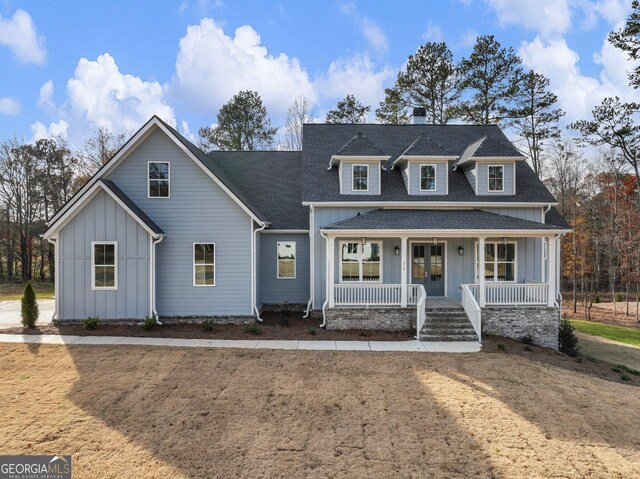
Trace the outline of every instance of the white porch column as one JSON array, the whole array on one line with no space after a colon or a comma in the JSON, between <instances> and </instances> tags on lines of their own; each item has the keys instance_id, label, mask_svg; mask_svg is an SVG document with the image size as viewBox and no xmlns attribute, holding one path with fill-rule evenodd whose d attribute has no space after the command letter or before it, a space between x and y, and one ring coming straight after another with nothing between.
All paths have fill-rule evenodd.
<instances>
[{"instance_id":1,"label":"white porch column","mask_svg":"<svg viewBox=\"0 0 640 479\"><path fill-rule=\"evenodd\" d=\"M549 269L548 270L548 295L547 306L553 307L555 303L556 293L557 267L558 269L557 260L556 247L557 245L556 238L551 235L548 239L548 255L547 253Z\"/></svg>"},{"instance_id":2,"label":"white porch column","mask_svg":"<svg viewBox=\"0 0 640 479\"><path fill-rule=\"evenodd\" d=\"M479 305L482 309L486 304L485 277L485 237L479 237L478 242L478 272L479 294Z\"/></svg>"},{"instance_id":3,"label":"white porch column","mask_svg":"<svg viewBox=\"0 0 640 479\"><path fill-rule=\"evenodd\" d=\"M401 253L400 251L401 259L401 307L407 307L407 275L408 277L407 268L407 237L401 237Z\"/></svg>"},{"instance_id":4,"label":"white porch column","mask_svg":"<svg viewBox=\"0 0 640 479\"><path fill-rule=\"evenodd\" d=\"M335 238L331 236L327 236L327 267L328 301L328 307L335 307L335 293L334 289L335 275Z\"/></svg>"}]
</instances>

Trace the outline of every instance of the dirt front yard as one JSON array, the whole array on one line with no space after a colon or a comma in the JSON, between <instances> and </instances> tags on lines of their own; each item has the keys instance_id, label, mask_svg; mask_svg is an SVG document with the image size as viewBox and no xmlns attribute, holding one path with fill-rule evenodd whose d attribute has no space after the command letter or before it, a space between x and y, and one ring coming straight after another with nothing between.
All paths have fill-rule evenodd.
<instances>
[{"instance_id":1,"label":"dirt front yard","mask_svg":"<svg viewBox=\"0 0 640 479\"><path fill-rule=\"evenodd\" d=\"M414 353L376 353L208 349L0 344L0 450L4 454L72 454L76 478L134 477L147 478L375 477L464 477L525 478L544 477L640 477L640 390L637 386L609 381L572 369L573 359L551 364L542 357L496 352L461 355Z\"/></svg>"}]
</instances>

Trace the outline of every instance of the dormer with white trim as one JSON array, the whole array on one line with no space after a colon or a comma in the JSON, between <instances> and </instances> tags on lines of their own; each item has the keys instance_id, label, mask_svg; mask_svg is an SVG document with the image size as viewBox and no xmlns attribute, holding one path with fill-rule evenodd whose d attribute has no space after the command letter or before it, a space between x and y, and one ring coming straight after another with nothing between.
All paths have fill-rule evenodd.
<instances>
[{"instance_id":1,"label":"dormer with white trim","mask_svg":"<svg viewBox=\"0 0 640 479\"><path fill-rule=\"evenodd\" d=\"M385 169L383 165L391 156L385 155L362 134L358 133L332 156L328 166L329 170L337 166L340 185L340 192L344 195L380 195L382 188L382 177L381 172Z\"/></svg>"},{"instance_id":2,"label":"dormer with white trim","mask_svg":"<svg viewBox=\"0 0 640 479\"><path fill-rule=\"evenodd\" d=\"M457 156L445 155L445 149L429 137L421 135L391 164L391 169L400 168L408 195L437 196L449 195L449 161L457 159Z\"/></svg>"},{"instance_id":3,"label":"dormer with white trim","mask_svg":"<svg viewBox=\"0 0 640 479\"><path fill-rule=\"evenodd\" d=\"M477 196L512 196L516 194L516 166L517 162L526 160L524 156L516 156L512 154L501 156L482 154L487 151L496 151L502 144L489 136L485 136L468 145L453 166L454 171L461 168L474 191Z\"/></svg>"}]
</instances>

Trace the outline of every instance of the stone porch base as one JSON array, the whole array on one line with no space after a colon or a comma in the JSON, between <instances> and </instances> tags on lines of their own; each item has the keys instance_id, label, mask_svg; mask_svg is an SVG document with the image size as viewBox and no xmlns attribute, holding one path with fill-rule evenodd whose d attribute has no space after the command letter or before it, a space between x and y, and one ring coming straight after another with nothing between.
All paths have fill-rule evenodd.
<instances>
[{"instance_id":1,"label":"stone porch base","mask_svg":"<svg viewBox=\"0 0 640 479\"><path fill-rule=\"evenodd\" d=\"M363 307L345 308L327 308L325 313L326 315L326 328L336 330L356 329L367 330L392 331L406 331L415 329L416 317L416 306L404 308Z\"/></svg>"},{"instance_id":2,"label":"stone porch base","mask_svg":"<svg viewBox=\"0 0 640 479\"><path fill-rule=\"evenodd\" d=\"M486 307L482 309L482 332L520 340L523 336L530 335L536 345L547 347L558 350L558 336L560 317L560 309L551 307L519 306L505 306L503 307Z\"/></svg>"}]
</instances>

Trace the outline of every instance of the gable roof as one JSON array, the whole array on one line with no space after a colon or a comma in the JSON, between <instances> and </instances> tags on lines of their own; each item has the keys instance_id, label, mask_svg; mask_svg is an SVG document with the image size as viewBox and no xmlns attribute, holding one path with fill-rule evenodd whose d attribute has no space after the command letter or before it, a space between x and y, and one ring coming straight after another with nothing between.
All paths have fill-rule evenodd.
<instances>
[{"instance_id":1,"label":"gable roof","mask_svg":"<svg viewBox=\"0 0 640 479\"><path fill-rule=\"evenodd\" d=\"M302 152L274 151L213 151L208 154L210 162L215 164L242 192L251 204L259 204L261 209L270 220L270 228L280 230L300 230L309 228L309 213L307 208L302 205Z\"/></svg>"},{"instance_id":2,"label":"gable roof","mask_svg":"<svg viewBox=\"0 0 640 479\"><path fill-rule=\"evenodd\" d=\"M375 139L376 147L392 158L385 163L387 167L423 134L443 147L444 156L458 157L469 144L485 136L493 138L484 153L488 156L522 156L509 141L497 125L398 125L364 124L305 124L303 131L303 145L302 160L303 164L302 193L303 202L343 203L348 202L408 202L501 203L525 203L556 204L555 199L525 161L516 161L516 195L476 196L462 169L449 172L449 195L424 196L408 194L401 172L397 169L381 171L381 195L341 195L337 169L326 170L326 163L329 158L360 131L368 138ZM453 161L449 161L449 167L453 167Z\"/></svg>"},{"instance_id":3,"label":"gable roof","mask_svg":"<svg viewBox=\"0 0 640 479\"><path fill-rule=\"evenodd\" d=\"M266 217L259 212L255 205L249 205L247 200L242 198L242 192L229 180L224 177L224 173L217 169L215 165L211 166L207 155L194 145L172 127L155 115L142 126L114 155L110 160L106 162L54 216L49 223L50 230L67 211L74 206L101 177L106 174L128 156L138 145L144 141L149 134L159 128L169 136L183 152L198 164L208 175L215 182L250 216L260 224L268 223Z\"/></svg>"},{"instance_id":4,"label":"gable roof","mask_svg":"<svg viewBox=\"0 0 640 479\"><path fill-rule=\"evenodd\" d=\"M425 210L397 209L377 209L324 227L321 229L332 230L434 230L440 231L447 230L482 231L495 230L497 234L506 231L555 231L560 232L564 230L561 226L542 223L516 218L479 210Z\"/></svg>"},{"instance_id":5,"label":"gable roof","mask_svg":"<svg viewBox=\"0 0 640 479\"><path fill-rule=\"evenodd\" d=\"M108 194L112 198L135 220L152 236L157 238L165 235L164 231L140 208L121 190L110 180L106 180L98 179L71 207L54 223L47 229L43 235L44 239L53 237L55 232L57 231L70 221L82 208L87 203L101 190Z\"/></svg>"}]
</instances>

